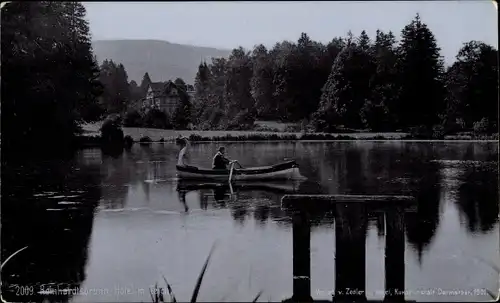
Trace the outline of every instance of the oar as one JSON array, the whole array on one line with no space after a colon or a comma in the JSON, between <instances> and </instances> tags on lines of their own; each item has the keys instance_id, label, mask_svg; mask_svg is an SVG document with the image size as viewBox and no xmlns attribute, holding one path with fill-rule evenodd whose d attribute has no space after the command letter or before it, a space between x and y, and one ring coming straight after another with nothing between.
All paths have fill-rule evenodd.
<instances>
[{"instance_id":1,"label":"oar","mask_svg":"<svg viewBox=\"0 0 500 303\"><path fill-rule=\"evenodd\" d=\"M230 162L237 163L238 164L240 168L244 168L239 162L238 160L233 160Z\"/></svg>"},{"instance_id":2,"label":"oar","mask_svg":"<svg viewBox=\"0 0 500 303\"><path fill-rule=\"evenodd\" d=\"M231 164L229 177L228 181L231 193L232 196L234 194L233 189L231 183L234 167L234 163L236 162L232 161Z\"/></svg>"}]
</instances>

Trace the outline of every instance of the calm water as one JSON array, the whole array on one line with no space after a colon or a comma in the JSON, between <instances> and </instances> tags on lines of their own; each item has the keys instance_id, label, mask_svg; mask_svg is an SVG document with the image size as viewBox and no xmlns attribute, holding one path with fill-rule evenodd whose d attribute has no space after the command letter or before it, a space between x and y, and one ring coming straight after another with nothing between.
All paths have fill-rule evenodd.
<instances>
[{"instance_id":1,"label":"calm water","mask_svg":"<svg viewBox=\"0 0 500 303\"><path fill-rule=\"evenodd\" d=\"M175 178L175 166L178 147L168 144L148 147L134 146L131 151L115 157L102 155L100 150L83 150L72 159L25 165L2 176L2 259L25 246L29 246L9 262L2 271L4 299L14 301L50 299L77 302L150 302L149 288L156 282L163 286L162 274L168 279L179 302L189 300L198 275L213 244L217 244L199 295L199 301L250 301L262 290L261 301L274 301L292 297L292 230L290 214L279 206L284 193L399 194L411 195L417 197L418 211L405 216L405 285L408 290L407 299L422 301L473 301L490 299L488 295L471 296L463 295L443 296L439 290L477 290L486 288L496 293L499 288L498 274L493 267L499 265L498 143L465 143L341 142L337 143L253 143L226 144L230 157L248 165L269 165L293 157L301 166L301 173L309 179L301 183L262 184L261 188L236 190L237 199L230 199L227 188L198 187L194 184L178 183ZM316 213L311 233L311 292L314 299L327 299L335 284L335 236L332 213ZM381 299L380 290L384 290L384 224L381 215L369 214L366 235L366 287L368 299ZM191 150L192 163L208 167L217 146L213 144L195 144ZM61 290L78 287L82 294L66 294ZM434 295L425 295L417 291L435 289ZM41 287L46 291L35 295ZM48 294L58 288L58 294Z\"/></svg>"}]
</instances>

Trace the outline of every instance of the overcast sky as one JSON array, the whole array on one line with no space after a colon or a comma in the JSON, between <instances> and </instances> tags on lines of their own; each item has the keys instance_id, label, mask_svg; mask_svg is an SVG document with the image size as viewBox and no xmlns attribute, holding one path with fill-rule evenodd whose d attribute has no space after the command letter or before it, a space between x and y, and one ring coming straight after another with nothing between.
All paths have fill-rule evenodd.
<instances>
[{"instance_id":1,"label":"overcast sky","mask_svg":"<svg viewBox=\"0 0 500 303\"><path fill-rule=\"evenodd\" d=\"M108 39L157 39L176 43L232 49L240 45L249 49L260 42L269 47L278 41L287 40L297 41L301 32L305 32L314 40L326 42L337 36L344 36L350 29L356 36L364 29L372 39L377 29L385 31L392 30L399 38L400 31L418 12L423 20L434 33L448 64L453 60L462 43L471 40L481 40L498 48L497 31L497 12L492 1L476 0L472 1L413 1L409 2L397 1L378 2L374 1L324 2L90 2L84 2L93 37L97 40Z\"/></svg>"}]
</instances>

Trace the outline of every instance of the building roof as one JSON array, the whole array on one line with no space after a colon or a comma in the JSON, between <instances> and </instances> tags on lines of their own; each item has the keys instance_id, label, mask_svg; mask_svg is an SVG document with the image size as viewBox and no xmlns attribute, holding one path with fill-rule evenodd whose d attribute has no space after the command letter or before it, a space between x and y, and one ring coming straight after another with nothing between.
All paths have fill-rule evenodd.
<instances>
[{"instance_id":1,"label":"building roof","mask_svg":"<svg viewBox=\"0 0 500 303\"><path fill-rule=\"evenodd\" d=\"M149 85L154 94L158 96L166 93L169 94L172 88L176 88L181 94L184 93L185 95L186 91L184 88L180 87L173 82L174 81L168 80L170 81L162 82L151 82L150 85Z\"/></svg>"},{"instance_id":2,"label":"building roof","mask_svg":"<svg viewBox=\"0 0 500 303\"><path fill-rule=\"evenodd\" d=\"M163 82L151 82L150 85L151 89L156 92L157 91L162 91L164 89L165 83Z\"/></svg>"}]
</instances>

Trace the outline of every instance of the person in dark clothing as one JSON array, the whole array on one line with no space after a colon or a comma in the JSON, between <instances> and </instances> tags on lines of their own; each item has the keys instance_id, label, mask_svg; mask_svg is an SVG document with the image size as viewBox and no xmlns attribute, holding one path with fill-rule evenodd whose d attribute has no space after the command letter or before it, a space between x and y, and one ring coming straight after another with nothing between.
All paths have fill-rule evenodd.
<instances>
[{"instance_id":1,"label":"person in dark clothing","mask_svg":"<svg viewBox=\"0 0 500 303\"><path fill-rule=\"evenodd\" d=\"M218 151L213 158L212 169L228 169L227 165L231 162L228 158L225 157L225 147L219 147Z\"/></svg>"}]
</instances>

